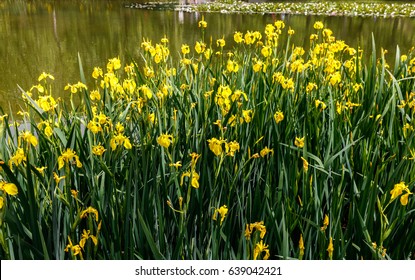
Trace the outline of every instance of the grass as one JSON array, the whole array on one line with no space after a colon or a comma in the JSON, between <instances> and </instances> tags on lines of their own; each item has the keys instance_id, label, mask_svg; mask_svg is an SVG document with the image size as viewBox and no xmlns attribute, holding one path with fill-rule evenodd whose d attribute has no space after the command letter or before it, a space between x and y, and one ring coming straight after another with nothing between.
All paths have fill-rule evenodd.
<instances>
[{"instance_id":1,"label":"grass","mask_svg":"<svg viewBox=\"0 0 415 280\"><path fill-rule=\"evenodd\" d=\"M156 43L142 40L142 58L124 65L116 58L110 59L104 67L95 67L92 76L85 73L80 59L80 81L67 86L68 100L56 99L52 96L54 76L43 72L30 90L22 90L23 105L21 112L3 112L1 118L1 174L0 255L2 259L315 259L415 259L414 199L412 194L414 183L414 133L413 129L415 57L413 51L401 55L398 47L394 63L389 65L382 50L379 58L374 38L372 53L367 54L336 39L321 22L315 23L309 50L290 43L295 32L280 21L268 24L262 32L235 33L234 42L226 42L223 38L206 40L203 33L209 24L202 20L199 24L201 39L192 46L183 45L178 60L171 57L166 36Z\"/></svg>"}]
</instances>

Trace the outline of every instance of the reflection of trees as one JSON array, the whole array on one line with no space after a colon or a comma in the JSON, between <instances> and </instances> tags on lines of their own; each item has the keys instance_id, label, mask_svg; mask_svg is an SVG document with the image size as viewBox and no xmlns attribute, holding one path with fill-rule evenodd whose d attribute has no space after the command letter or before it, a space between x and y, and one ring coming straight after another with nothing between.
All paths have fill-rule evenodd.
<instances>
[{"instance_id":1,"label":"reflection of trees","mask_svg":"<svg viewBox=\"0 0 415 280\"><path fill-rule=\"evenodd\" d=\"M54 7L53 10L52 14L53 20L53 28L55 40L60 51L61 51L60 40L58 34L57 20L56 15L56 10Z\"/></svg>"}]
</instances>

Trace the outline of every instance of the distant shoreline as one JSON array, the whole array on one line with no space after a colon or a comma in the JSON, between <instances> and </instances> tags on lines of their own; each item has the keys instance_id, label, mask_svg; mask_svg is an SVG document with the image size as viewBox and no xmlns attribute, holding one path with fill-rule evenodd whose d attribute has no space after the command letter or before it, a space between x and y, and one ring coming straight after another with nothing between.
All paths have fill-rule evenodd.
<instances>
[{"instance_id":1,"label":"distant shoreline","mask_svg":"<svg viewBox=\"0 0 415 280\"><path fill-rule=\"evenodd\" d=\"M211 2L199 4L179 4L175 2L150 2L144 3L132 3L125 6L131 8L155 10L173 10L187 12L208 12L231 13L262 14L282 14L305 15L328 16L347 16L370 17L415 17L415 3L376 3L354 2L331 2L325 1L321 2L301 3L249 3L241 1L236 1L232 3L218 2Z\"/></svg>"}]
</instances>

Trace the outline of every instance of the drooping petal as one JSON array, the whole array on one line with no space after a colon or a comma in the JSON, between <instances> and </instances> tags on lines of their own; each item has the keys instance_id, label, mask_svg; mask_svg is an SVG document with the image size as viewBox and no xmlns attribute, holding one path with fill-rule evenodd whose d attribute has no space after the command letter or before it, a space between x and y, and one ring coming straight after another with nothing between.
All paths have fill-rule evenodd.
<instances>
[{"instance_id":1,"label":"drooping petal","mask_svg":"<svg viewBox=\"0 0 415 280\"><path fill-rule=\"evenodd\" d=\"M410 193L407 193L405 194L400 197L400 201L402 205L402 206L406 206L408 202L408 198Z\"/></svg>"},{"instance_id":2,"label":"drooping petal","mask_svg":"<svg viewBox=\"0 0 415 280\"><path fill-rule=\"evenodd\" d=\"M90 236L90 237L93 242L96 247L98 243L98 240L95 236L91 235Z\"/></svg>"},{"instance_id":3,"label":"drooping petal","mask_svg":"<svg viewBox=\"0 0 415 280\"><path fill-rule=\"evenodd\" d=\"M64 160L62 156L61 155L58 159L58 170L59 170L64 167Z\"/></svg>"},{"instance_id":4,"label":"drooping petal","mask_svg":"<svg viewBox=\"0 0 415 280\"><path fill-rule=\"evenodd\" d=\"M6 193L10 195L17 195L18 193L18 189L16 185L12 183L5 183L3 187Z\"/></svg>"}]
</instances>

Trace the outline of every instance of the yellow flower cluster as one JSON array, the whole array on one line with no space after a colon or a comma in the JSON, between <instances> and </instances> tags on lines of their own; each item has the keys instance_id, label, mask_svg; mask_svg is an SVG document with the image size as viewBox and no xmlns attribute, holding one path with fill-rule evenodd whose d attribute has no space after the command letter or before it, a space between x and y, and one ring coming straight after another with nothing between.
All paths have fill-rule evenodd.
<instances>
[{"instance_id":1,"label":"yellow flower cluster","mask_svg":"<svg viewBox=\"0 0 415 280\"><path fill-rule=\"evenodd\" d=\"M115 58L109 59L109 60L107 64L107 72L110 73L115 72L113 71L117 70L121 68L121 62L119 58L117 57Z\"/></svg>"},{"instance_id":2,"label":"yellow flower cluster","mask_svg":"<svg viewBox=\"0 0 415 280\"><path fill-rule=\"evenodd\" d=\"M50 112L51 111L57 107L57 102L52 96L49 92L48 84L48 80L54 80L54 78L51 74L43 72L38 78L39 84L35 85L32 86L29 91L25 92L22 96L23 100L27 100L25 99L30 98L33 96L33 90L36 89L38 93L38 98L35 102L37 106L39 106L42 110L46 112ZM44 82L41 85L40 82Z\"/></svg>"},{"instance_id":3,"label":"yellow flower cluster","mask_svg":"<svg viewBox=\"0 0 415 280\"><path fill-rule=\"evenodd\" d=\"M238 72L239 68L239 64L234 60L228 59L227 63L227 67L226 68L229 73L234 73Z\"/></svg>"},{"instance_id":4,"label":"yellow flower cluster","mask_svg":"<svg viewBox=\"0 0 415 280\"><path fill-rule=\"evenodd\" d=\"M78 92L79 91L83 90L87 90L87 86L84 84L80 82L79 82L75 84L67 84L64 89L66 90L70 90L71 93L74 94Z\"/></svg>"},{"instance_id":5,"label":"yellow flower cluster","mask_svg":"<svg viewBox=\"0 0 415 280\"><path fill-rule=\"evenodd\" d=\"M239 143L235 141L227 142L227 140L222 139L218 139L213 137L213 138L207 140L209 148L216 156L221 156L223 153L223 143L225 146L225 152L227 156L229 156L233 157L238 150L239 152L240 147Z\"/></svg>"},{"instance_id":6,"label":"yellow flower cluster","mask_svg":"<svg viewBox=\"0 0 415 280\"><path fill-rule=\"evenodd\" d=\"M243 91L239 90L232 91L230 87L228 86L220 85L215 96L215 102L219 107L221 110L223 116L227 115L231 108L234 102L237 102L237 106L239 109L242 105L243 100L244 101L248 101L248 99L247 95ZM250 118L246 114L248 113L246 113L243 117L246 122L250 122ZM245 110L245 112L252 112L249 110Z\"/></svg>"},{"instance_id":7,"label":"yellow flower cluster","mask_svg":"<svg viewBox=\"0 0 415 280\"><path fill-rule=\"evenodd\" d=\"M103 67L94 67L91 75L93 79L92 86L81 83L67 84L64 89L70 92L72 111L51 95L49 84L55 77L45 72L40 75L37 82L24 96L30 110L18 114L26 121L34 109L41 118L33 127L18 130L18 138L6 148L7 164L13 172L33 170L35 175L52 186L65 206L76 207L74 225L89 226L71 231L65 251L82 258L88 246L97 246L100 225L97 209L90 207L84 209L85 199L96 201L88 192L97 185L105 186L107 178L119 182L119 172L124 172L131 157L150 155L148 163L153 164L152 158L165 165L149 177L153 183L166 183L163 200L176 214L181 213L184 222L192 218L195 193L201 198L201 194L219 194L220 199L211 198L203 207L216 200L215 205L207 209L212 215L209 225L222 226L224 222L235 221L231 215L236 204L220 206L223 198L232 204L232 192L214 190L230 177L238 185L240 178L268 186L275 186L275 179L266 168L294 163L302 167L303 173L288 169L280 172L292 172L296 186L319 186L307 173L310 167L308 160L312 159L316 167L312 174L317 182L325 171L333 166L333 174L340 174L339 168L346 169L343 155L320 165L320 157L327 154L312 145L324 143L327 131L334 128L343 133L343 128L330 124L340 122L347 124L344 145L329 145L337 155L346 153L351 159L358 143L353 137L360 137L359 128L350 128L357 118L350 118L349 114L361 111L362 96L370 91L370 86L355 69L360 69L361 52L336 39L330 29L325 28L323 22L315 22L309 50L294 45L281 49L278 38L295 36L295 31L280 21L266 25L264 33L257 31L235 32L233 38L237 46L231 51L225 37L205 42L203 38L193 44L182 44L179 50L180 63L177 69L172 67L167 37L163 37L156 45L146 39L141 45L143 53L143 65L129 64L123 68L119 57L111 58ZM265 237L267 230L263 221L244 225L248 257L254 259L268 259L271 253ZM337 237L326 236L330 223L336 224L336 217L325 213L321 227L317 227L317 233L325 237L323 247L331 260ZM402 205L408 205L412 193L409 186L401 181L390 190L390 205L398 196ZM17 185L0 181L0 210L18 193ZM402 97L397 111L411 116L415 107L415 93L411 92ZM293 199L295 212L308 203L308 189L295 187ZM414 130L413 123L407 116L398 132L408 143ZM382 120L388 112L375 106L365 116ZM415 73L415 62L406 56L400 59L407 66L401 73ZM305 251L303 235L307 238L313 235L303 232L298 239L299 259L303 258ZM53 156L46 160L39 150L49 145ZM78 92L82 92L78 103L74 106L72 96ZM203 33L208 24L203 19L197 24ZM178 200L179 210L174 209L170 196ZM1 125L9 123L7 114L0 117ZM341 138L334 132L331 140L336 141ZM137 166L146 162L144 158L131 166ZM399 83L411 83L411 79L402 79ZM82 178L93 178L91 185ZM191 150L207 153L204 157ZM78 222L87 217L88 223ZM202 160L203 168L196 167ZM315 255L308 249L308 256ZM364 124L367 117L358 122ZM212 163L205 160L214 158Z\"/></svg>"},{"instance_id":8,"label":"yellow flower cluster","mask_svg":"<svg viewBox=\"0 0 415 280\"><path fill-rule=\"evenodd\" d=\"M398 108L403 109L407 108L413 111L415 110L415 92L411 92L408 94L407 92L405 100L401 100L399 106L398 104Z\"/></svg>"},{"instance_id":9,"label":"yellow flower cluster","mask_svg":"<svg viewBox=\"0 0 415 280\"><path fill-rule=\"evenodd\" d=\"M49 112L56 108L57 107L57 103L55 99L50 95L43 95L39 96L36 102L39 107L43 110L47 112Z\"/></svg>"},{"instance_id":10,"label":"yellow flower cluster","mask_svg":"<svg viewBox=\"0 0 415 280\"><path fill-rule=\"evenodd\" d=\"M386 254L387 249L382 246L378 246L376 242L372 242L372 247L375 252L383 258L387 255Z\"/></svg>"},{"instance_id":11,"label":"yellow flower cluster","mask_svg":"<svg viewBox=\"0 0 415 280\"><path fill-rule=\"evenodd\" d=\"M190 179L191 186L196 189L199 188L199 180L200 176L199 175L196 171L196 164L201 155L194 152L189 155L191 158L190 170L183 172L181 176L180 182L180 186L182 186L184 182L184 178L187 177ZM170 164L170 166L175 167L177 168L181 166L181 162L180 161L175 163Z\"/></svg>"},{"instance_id":12,"label":"yellow flower cluster","mask_svg":"<svg viewBox=\"0 0 415 280\"><path fill-rule=\"evenodd\" d=\"M141 46L144 50L150 54L156 64L158 64L162 62L166 62L170 54L170 50L167 46L168 42L168 39L164 37L165 38L161 39L161 44L157 43L154 47L151 42L152 41L144 41L141 45Z\"/></svg>"},{"instance_id":13,"label":"yellow flower cluster","mask_svg":"<svg viewBox=\"0 0 415 280\"><path fill-rule=\"evenodd\" d=\"M329 239L329 243L327 249L328 254L330 261L333 257L333 255L334 249L333 240L331 236ZM329 217L326 213L324 216L323 223L323 224L320 228L321 231L324 232L325 232L329 224Z\"/></svg>"},{"instance_id":14,"label":"yellow flower cluster","mask_svg":"<svg viewBox=\"0 0 415 280\"><path fill-rule=\"evenodd\" d=\"M348 101L344 103L344 100L343 102L337 101L336 104L336 113L340 115L345 110L350 112L352 111L354 107L358 107L362 105L358 103L355 103Z\"/></svg>"},{"instance_id":15,"label":"yellow flower cluster","mask_svg":"<svg viewBox=\"0 0 415 280\"><path fill-rule=\"evenodd\" d=\"M262 35L260 32L256 31L252 32L253 31L247 31L244 35L240 33L235 33L234 38L235 42L238 43L244 42L247 45L252 45L258 41L261 40L262 36Z\"/></svg>"},{"instance_id":16,"label":"yellow flower cluster","mask_svg":"<svg viewBox=\"0 0 415 280\"><path fill-rule=\"evenodd\" d=\"M48 121L41 121L43 122L39 122L37 126L40 131L43 127L43 131L45 135L49 138L53 135L53 129L52 122Z\"/></svg>"},{"instance_id":17,"label":"yellow flower cluster","mask_svg":"<svg viewBox=\"0 0 415 280\"><path fill-rule=\"evenodd\" d=\"M286 78L283 74L282 72L277 72L273 74L273 81L279 83L282 87L284 89L290 90L294 90L294 86L295 86L293 79L294 78Z\"/></svg>"},{"instance_id":18,"label":"yellow flower cluster","mask_svg":"<svg viewBox=\"0 0 415 280\"><path fill-rule=\"evenodd\" d=\"M29 131L22 131L19 137L19 141L18 145L21 146L21 140L22 140L32 146L35 147L38 145L38 139Z\"/></svg>"},{"instance_id":19,"label":"yellow flower cluster","mask_svg":"<svg viewBox=\"0 0 415 280\"><path fill-rule=\"evenodd\" d=\"M415 58L412 58L409 62L407 67L407 71L408 75L412 75L415 74Z\"/></svg>"},{"instance_id":20,"label":"yellow flower cluster","mask_svg":"<svg viewBox=\"0 0 415 280\"><path fill-rule=\"evenodd\" d=\"M22 163L26 162L27 159L25 154L23 148L18 148L13 155L9 160L9 166L11 170L13 169L13 165L16 166L20 165Z\"/></svg>"},{"instance_id":21,"label":"yellow flower cluster","mask_svg":"<svg viewBox=\"0 0 415 280\"><path fill-rule=\"evenodd\" d=\"M96 134L100 132L104 132L103 127L106 128L106 132L108 133L110 128L112 127L112 123L111 119L101 112L102 113L97 114L96 110L97 110L95 106L93 109L93 117L88 123L87 128L94 134Z\"/></svg>"},{"instance_id":22,"label":"yellow flower cluster","mask_svg":"<svg viewBox=\"0 0 415 280\"><path fill-rule=\"evenodd\" d=\"M85 251L85 247L88 240L91 240L94 246L98 246L98 236L101 230L102 220L98 224L99 218L98 211L90 206L84 210L80 214L80 219L84 219L88 217L88 214L92 214L94 219L97 224L96 231L95 235L91 234L91 229L83 229L79 243L79 244L74 245L69 235L68 237L68 244L63 251L70 252L73 257L79 256L83 260L83 256L82 252ZM76 198L76 195L73 197Z\"/></svg>"},{"instance_id":23,"label":"yellow flower cluster","mask_svg":"<svg viewBox=\"0 0 415 280\"><path fill-rule=\"evenodd\" d=\"M114 134L110 140L110 146L113 151L117 149L118 146L123 146L126 150L132 149L132 145L128 137L124 135L124 127L121 123L117 123L115 127L115 131Z\"/></svg>"},{"instance_id":24,"label":"yellow flower cluster","mask_svg":"<svg viewBox=\"0 0 415 280\"><path fill-rule=\"evenodd\" d=\"M258 231L259 233L260 241L256 243L254 249L252 259L256 261L263 251L265 254L263 257L264 260L266 260L270 257L270 253L268 248L269 246L265 244L264 244L263 240L265 236L266 232L266 228L263 221L259 221L261 222L249 223L251 224L246 224L245 235L246 240L250 240L254 230Z\"/></svg>"}]
</instances>

